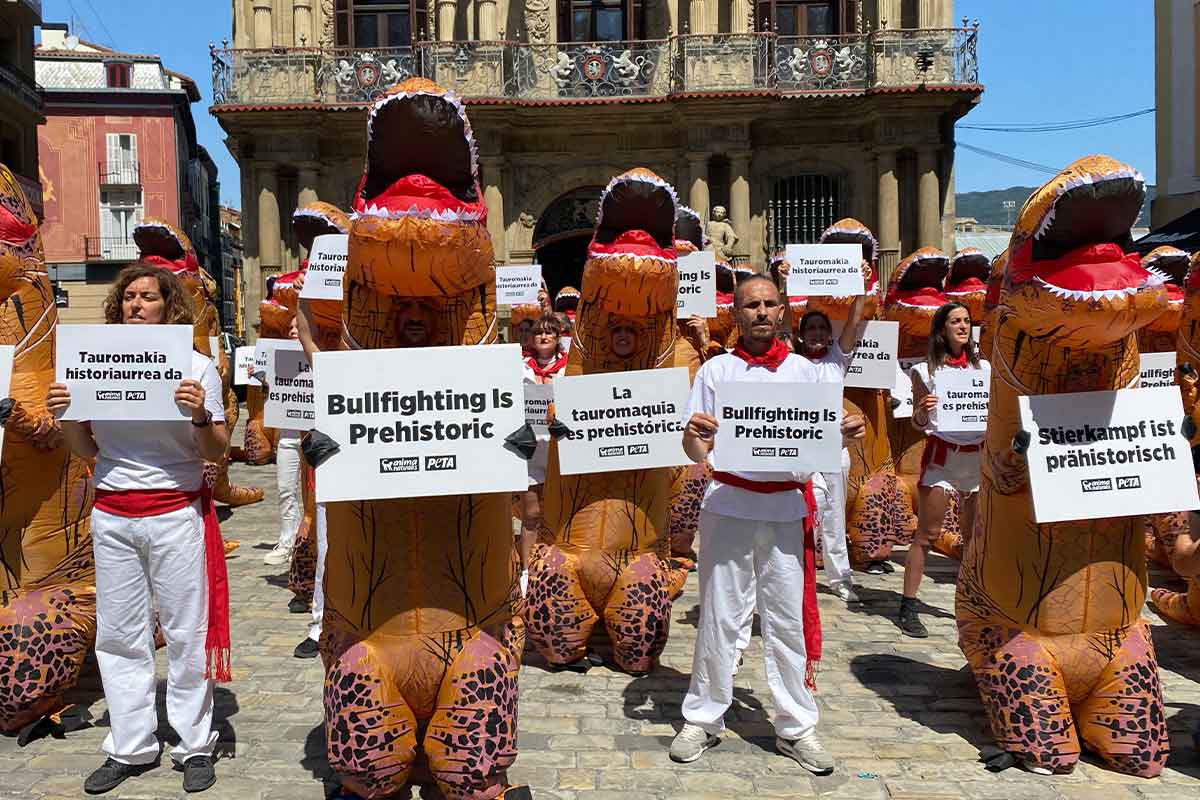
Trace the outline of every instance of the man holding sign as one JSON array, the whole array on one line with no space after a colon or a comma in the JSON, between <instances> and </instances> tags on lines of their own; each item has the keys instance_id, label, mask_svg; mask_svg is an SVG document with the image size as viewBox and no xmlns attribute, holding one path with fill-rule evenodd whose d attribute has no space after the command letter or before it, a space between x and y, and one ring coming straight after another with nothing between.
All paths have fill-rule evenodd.
<instances>
[{"instance_id":1,"label":"man holding sign","mask_svg":"<svg viewBox=\"0 0 1200 800\"><path fill-rule=\"evenodd\" d=\"M804 488L809 476L787 471L739 472L716 471L702 503L700 528L704 545L699 564L701 608L691 682L682 710L686 723L671 745L671 759L681 762L694 761L716 742L724 727L723 716L732 701L732 679L736 658L736 635L756 599L762 623L768 680L777 711L777 749L816 774L829 774L835 763L815 734L818 712L810 688L821 643L814 584L815 555ZM733 312L742 335L732 353L707 361L697 374L688 408L683 443L686 454L697 463L711 458L718 429L716 384L752 382L757 384L815 382L813 367L774 336L784 312L783 300L769 277L754 274L736 287ZM848 418L839 425L843 439L863 436L862 418Z\"/></svg>"}]
</instances>

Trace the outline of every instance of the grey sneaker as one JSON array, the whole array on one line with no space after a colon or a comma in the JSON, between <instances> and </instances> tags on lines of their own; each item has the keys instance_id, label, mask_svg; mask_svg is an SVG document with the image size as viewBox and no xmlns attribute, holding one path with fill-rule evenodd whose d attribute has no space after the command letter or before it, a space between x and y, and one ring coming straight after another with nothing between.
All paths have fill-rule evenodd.
<instances>
[{"instance_id":1,"label":"grey sneaker","mask_svg":"<svg viewBox=\"0 0 1200 800\"><path fill-rule=\"evenodd\" d=\"M669 753L671 760L681 763L689 763L698 760L706 749L716 745L719 741L718 737L708 734L702 727L686 722L672 742Z\"/></svg>"},{"instance_id":2,"label":"grey sneaker","mask_svg":"<svg viewBox=\"0 0 1200 800\"><path fill-rule=\"evenodd\" d=\"M814 731L810 729L795 740L788 740L781 737L776 737L776 745L779 753L795 760L805 769L817 775L827 775L833 772L835 764L833 757L826 751Z\"/></svg>"},{"instance_id":3,"label":"grey sneaker","mask_svg":"<svg viewBox=\"0 0 1200 800\"><path fill-rule=\"evenodd\" d=\"M277 566L290 563L292 556L292 549L288 547L284 547L277 545L264 556L263 563L270 566Z\"/></svg>"},{"instance_id":4,"label":"grey sneaker","mask_svg":"<svg viewBox=\"0 0 1200 800\"><path fill-rule=\"evenodd\" d=\"M862 602L849 581L839 581L831 583L830 587L833 594L848 604L856 604Z\"/></svg>"}]
</instances>

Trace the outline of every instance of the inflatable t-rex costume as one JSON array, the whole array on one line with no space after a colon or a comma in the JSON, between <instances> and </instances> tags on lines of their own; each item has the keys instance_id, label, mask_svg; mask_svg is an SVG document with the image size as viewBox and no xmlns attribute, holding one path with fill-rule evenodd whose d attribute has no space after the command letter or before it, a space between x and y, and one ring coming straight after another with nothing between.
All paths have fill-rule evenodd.
<instances>
[{"instance_id":1,"label":"inflatable t-rex costume","mask_svg":"<svg viewBox=\"0 0 1200 800\"><path fill-rule=\"evenodd\" d=\"M243 447L238 454L246 463L257 466L269 463L274 459L278 435L277 430L264 426L263 417L265 408L266 392L260 385L253 383L246 389L247 421L244 432ZM287 339L296 309L295 293L290 282L298 273L294 272L280 275L273 281L269 295L259 304L260 322L258 334L259 338ZM291 305L286 305L278 299L281 294L291 298Z\"/></svg>"},{"instance_id":2,"label":"inflatable t-rex costume","mask_svg":"<svg viewBox=\"0 0 1200 800\"><path fill-rule=\"evenodd\" d=\"M1007 248L992 260L986 284L986 290L979 323L980 328L979 345L980 355L987 360L991 360L993 337L996 319L995 310L998 306L1002 279L1007 266L1008 254Z\"/></svg>"},{"instance_id":3,"label":"inflatable t-rex costume","mask_svg":"<svg viewBox=\"0 0 1200 800\"><path fill-rule=\"evenodd\" d=\"M523 641L508 493L329 503L327 509L329 545L325 576L326 603L321 646L326 670L324 702L328 760L348 789L368 799L393 795L410 783L432 780L447 798L529 797L528 788L507 788L506 770L516 758L517 676ZM472 132L461 100L425 79L408 79L374 103L368 118L366 166L354 203L344 287L344 346L351 350L399 347L398 309L405 298L421 298L439 306L430 345L486 345L496 339L493 251L487 229Z\"/></svg>"},{"instance_id":4,"label":"inflatable t-rex costume","mask_svg":"<svg viewBox=\"0 0 1200 800\"><path fill-rule=\"evenodd\" d=\"M950 260L949 271L946 278L944 293L948 301L961 303L967 307L974 325L979 325L983 317L987 286L991 265L990 259L978 248L968 247L957 252Z\"/></svg>"},{"instance_id":5,"label":"inflatable t-rex costume","mask_svg":"<svg viewBox=\"0 0 1200 800\"><path fill-rule=\"evenodd\" d=\"M54 295L44 263L42 244L34 212L11 171L0 163L0 343L15 346L8 400L0 405L0 418L5 430L0 472L0 731L11 732L58 721L65 693L74 686L95 636L95 571L89 527L92 498L85 462L71 455L62 439L59 427L44 405L48 385L54 381L56 310Z\"/></svg>"},{"instance_id":6,"label":"inflatable t-rex costume","mask_svg":"<svg viewBox=\"0 0 1200 800\"><path fill-rule=\"evenodd\" d=\"M632 674L649 672L665 645L670 619L667 528L671 477L670 469L649 469L566 476L559 475L557 446L552 444L545 491L544 529L531 557L526 626L534 646L553 665L583 667L590 635L601 618L613 645L615 666ZM677 271L673 232L677 202L672 188L647 169L637 168L614 178L602 194L595 235L589 246L575 336L567 368L569 374L592 374L672 366L676 324ZM638 331L638 346L629 358L619 358L611 350L610 330L617 322L633 324Z\"/></svg>"},{"instance_id":7,"label":"inflatable t-rex costume","mask_svg":"<svg viewBox=\"0 0 1200 800\"><path fill-rule=\"evenodd\" d=\"M163 220L150 218L137 225L133 232L133 240L138 247L140 259L172 271L180 279L192 298L194 321L193 347L196 351L213 359L222 382L224 411L229 431L236 425L239 414L239 404L232 387L232 369L226 353L220 346L212 353L211 338L220 336L221 328L212 288L216 284L200 266L189 238L175 226ZM260 502L264 496L262 488L234 486L229 482L229 460L228 450L220 462L207 466L205 479L210 483L214 500L235 507Z\"/></svg>"},{"instance_id":8,"label":"inflatable t-rex costume","mask_svg":"<svg viewBox=\"0 0 1200 800\"><path fill-rule=\"evenodd\" d=\"M1166 311L1137 332L1137 337L1139 353L1172 352L1176 350L1176 335L1179 328L1184 302L1184 281L1188 271L1189 255L1185 251L1169 246L1160 246L1141 258L1141 267L1161 277L1168 295L1168 307Z\"/></svg>"},{"instance_id":9,"label":"inflatable t-rex costume","mask_svg":"<svg viewBox=\"0 0 1200 800\"><path fill-rule=\"evenodd\" d=\"M1134 169L1104 156L1088 156L1068 166L1026 200L1014 229L996 317L987 437L984 444L979 508L981 523L966 545L955 596L960 645L971 667L999 746L1029 766L1056 771L1070 770L1079 758L1081 742L1118 771L1150 778L1162 771L1169 749L1158 670L1148 626L1140 617L1147 583L1142 520L1139 516L1036 525L1026 462L1013 450L1020 429L1018 397L1119 389L1134 385L1139 373L1136 331L1164 312L1168 300L1160 278L1140 267L1128 233L1144 201L1144 181Z\"/></svg>"}]
</instances>

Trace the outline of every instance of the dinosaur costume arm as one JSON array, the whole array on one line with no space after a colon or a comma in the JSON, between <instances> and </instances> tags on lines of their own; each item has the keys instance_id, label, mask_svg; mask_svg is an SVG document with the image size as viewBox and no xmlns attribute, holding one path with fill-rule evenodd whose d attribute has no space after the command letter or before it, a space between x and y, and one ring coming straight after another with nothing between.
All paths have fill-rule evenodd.
<instances>
[{"instance_id":1,"label":"dinosaur costume arm","mask_svg":"<svg viewBox=\"0 0 1200 800\"><path fill-rule=\"evenodd\" d=\"M7 434L19 437L29 442L39 449L53 449L62 443L62 426L46 409L43 403L27 403L18 399L12 399L11 409L2 424Z\"/></svg>"}]
</instances>

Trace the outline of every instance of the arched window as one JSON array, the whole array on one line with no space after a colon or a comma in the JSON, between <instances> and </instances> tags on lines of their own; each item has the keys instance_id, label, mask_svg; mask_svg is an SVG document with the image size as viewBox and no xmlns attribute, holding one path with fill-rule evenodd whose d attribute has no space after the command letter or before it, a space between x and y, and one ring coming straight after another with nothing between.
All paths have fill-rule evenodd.
<instances>
[{"instance_id":1,"label":"arched window","mask_svg":"<svg viewBox=\"0 0 1200 800\"><path fill-rule=\"evenodd\" d=\"M336 0L335 17L335 37L338 46L361 48L409 47L420 35L423 30L428 37L427 8L426 0Z\"/></svg>"},{"instance_id":2,"label":"arched window","mask_svg":"<svg viewBox=\"0 0 1200 800\"><path fill-rule=\"evenodd\" d=\"M773 252L791 244L815 243L826 228L842 216L841 189L839 180L834 177L818 174L806 174L777 180L774 184L768 210L769 218L769 248Z\"/></svg>"},{"instance_id":3,"label":"arched window","mask_svg":"<svg viewBox=\"0 0 1200 800\"><path fill-rule=\"evenodd\" d=\"M558 0L558 41L565 42L615 41L645 39L645 17L643 0Z\"/></svg>"}]
</instances>

